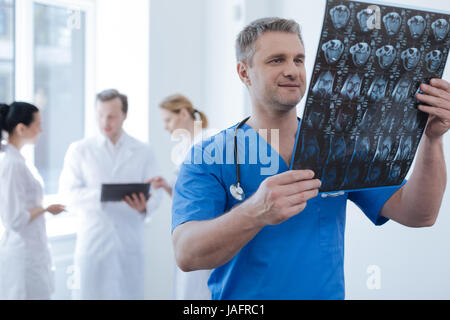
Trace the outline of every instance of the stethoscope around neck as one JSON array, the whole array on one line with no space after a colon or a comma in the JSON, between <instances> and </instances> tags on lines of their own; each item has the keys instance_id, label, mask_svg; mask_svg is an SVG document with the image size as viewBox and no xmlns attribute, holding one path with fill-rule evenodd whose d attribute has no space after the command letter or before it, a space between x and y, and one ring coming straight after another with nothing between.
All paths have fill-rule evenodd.
<instances>
[{"instance_id":1,"label":"stethoscope around neck","mask_svg":"<svg viewBox=\"0 0 450 320\"><path fill-rule=\"evenodd\" d=\"M236 183L230 186L230 192L233 198L238 201L243 201L245 198L245 193L241 185L239 158L238 151L237 136L239 129L251 118L247 116L247 118L240 122L236 128L234 134L234 157L236 168ZM332 197L336 197L341 196L345 194L345 192L337 192L335 193L322 193L321 196L323 198Z\"/></svg>"},{"instance_id":2,"label":"stethoscope around neck","mask_svg":"<svg viewBox=\"0 0 450 320\"><path fill-rule=\"evenodd\" d=\"M236 169L236 183L231 185L230 188L230 192L233 198L238 201L243 201L245 198L245 193L241 185L240 173L239 158L238 152L237 135L239 130L250 118L251 117L247 117L247 118L240 122L238 126L236 128L234 134L234 157Z\"/></svg>"}]
</instances>

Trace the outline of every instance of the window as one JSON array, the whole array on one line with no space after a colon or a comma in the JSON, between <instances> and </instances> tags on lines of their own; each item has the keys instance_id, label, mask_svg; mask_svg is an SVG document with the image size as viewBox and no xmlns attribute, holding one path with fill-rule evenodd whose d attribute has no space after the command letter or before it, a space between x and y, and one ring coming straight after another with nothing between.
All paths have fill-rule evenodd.
<instances>
[{"instance_id":1,"label":"window","mask_svg":"<svg viewBox=\"0 0 450 320\"><path fill-rule=\"evenodd\" d=\"M0 102L5 103L11 103L14 98L14 68L15 60L14 56L15 47L14 43L15 37L14 18L15 10L14 6L15 4L13 0L0 0Z\"/></svg>"},{"instance_id":2,"label":"window","mask_svg":"<svg viewBox=\"0 0 450 320\"><path fill-rule=\"evenodd\" d=\"M65 154L69 145L73 142L83 138L85 133L85 72L86 68L85 55L86 37L85 12L64 7L43 4L36 1L33 6L34 26L34 101L41 111L43 132L36 145L34 155L35 165L46 182L46 194L57 194L59 176L62 169Z\"/></svg>"}]
</instances>

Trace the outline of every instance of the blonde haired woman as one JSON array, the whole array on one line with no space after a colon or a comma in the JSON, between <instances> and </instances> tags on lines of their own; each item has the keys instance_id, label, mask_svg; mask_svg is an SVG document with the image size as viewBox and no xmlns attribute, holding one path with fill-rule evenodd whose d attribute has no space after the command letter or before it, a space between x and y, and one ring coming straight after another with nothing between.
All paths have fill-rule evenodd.
<instances>
[{"instance_id":1,"label":"blonde haired woman","mask_svg":"<svg viewBox=\"0 0 450 320\"><path fill-rule=\"evenodd\" d=\"M178 175L180 167L191 146L210 136L216 132L207 129L208 125L208 121L206 115L202 112L196 109L188 98L180 94L175 94L164 99L160 106L162 119L165 125L165 129L171 134L173 139L177 140L181 138L182 142L172 153L172 160L175 165L175 177ZM211 300L211 295L207 284L211 271L209 270L203 270L186 273L182 271L175 264L174 283L174 299L179 300ZM171 197L173 188L177 178L168 183L163 177L157 177L152 180L152 188L156 189L163 188Z\"/></svg>"},{"instance_id":2,"label":"blonde haired woman","mask_svg":"<svg viewBox=\"0 0 450 320\"><path fill-rule=\"evenodd\" d=\"M175 177L178 175L180 166L187 154L191 146L214 134L216 132L207 128L209 123L205 114L195 108L190 100L181 94L174 94L163 100L160 105L162 119L165 125L164 129L169 132L174 140L183 140L172 153L172 160L175 165ZM176 180L168 182L163 177L158 177L152 180L152 188L163 188L172 197L172 190Z\"/></svg>"}]
</instances>

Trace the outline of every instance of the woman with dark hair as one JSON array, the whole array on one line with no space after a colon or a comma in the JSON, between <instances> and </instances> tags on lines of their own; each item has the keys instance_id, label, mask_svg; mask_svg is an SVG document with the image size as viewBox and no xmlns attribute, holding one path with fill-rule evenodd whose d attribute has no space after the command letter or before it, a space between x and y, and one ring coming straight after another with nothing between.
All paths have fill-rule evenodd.
<instances>
[{"instance_id":1,"label":"woman with dark hair","mask_svg":"<svg viewBox=\"0 0 450 320\"><path fill-rule=\"evenodd\" d=\"M44 213L48 212L54 215L61 213L65 208L61 205L52 205L43 209L43 182L35 167L27 163L20 152L23 146L35 143L38 136L42 131L41 127L39 110L31 104L20 102L15 102L10 105L0 104L0 144L2 155L0 162L0 222L4 229L0 239L0 300L7 299L37 299L41 300L50 299L53 289L53 278L50 254L47 239ZM2 131L7 132L7 143L1 144L3 138Z\"/></svg>"}]
</instances>

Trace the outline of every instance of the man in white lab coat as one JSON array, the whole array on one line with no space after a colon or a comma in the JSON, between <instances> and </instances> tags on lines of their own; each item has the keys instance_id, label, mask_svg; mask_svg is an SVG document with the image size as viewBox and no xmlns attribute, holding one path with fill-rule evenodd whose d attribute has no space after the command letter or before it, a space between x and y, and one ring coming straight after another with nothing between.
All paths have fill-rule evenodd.
<instances>
[{"instance_id":1,"label":"man in white lab coat","mask_svg":"<svg viewBox=\"0 0 450 320\"><path fill-rule=\"evenodd\" d=\"M81 286L73 291L75 299L144 299L144 224L158 205L161 197L161 190L152 190L148 202L143 194L128 197L121 202L100 202L101 185L105 183L145 183L159 174L151 147L127 135L122 128L127 116L128 108L127 97L114 89L104 91L97 95L96 111L98 123L101 134L95 137L76 142L69 147L60 179L60 192L66 201L69 210L79 215L80 222L75 253L75 278Z\"/></svg>"}]
</instances>

